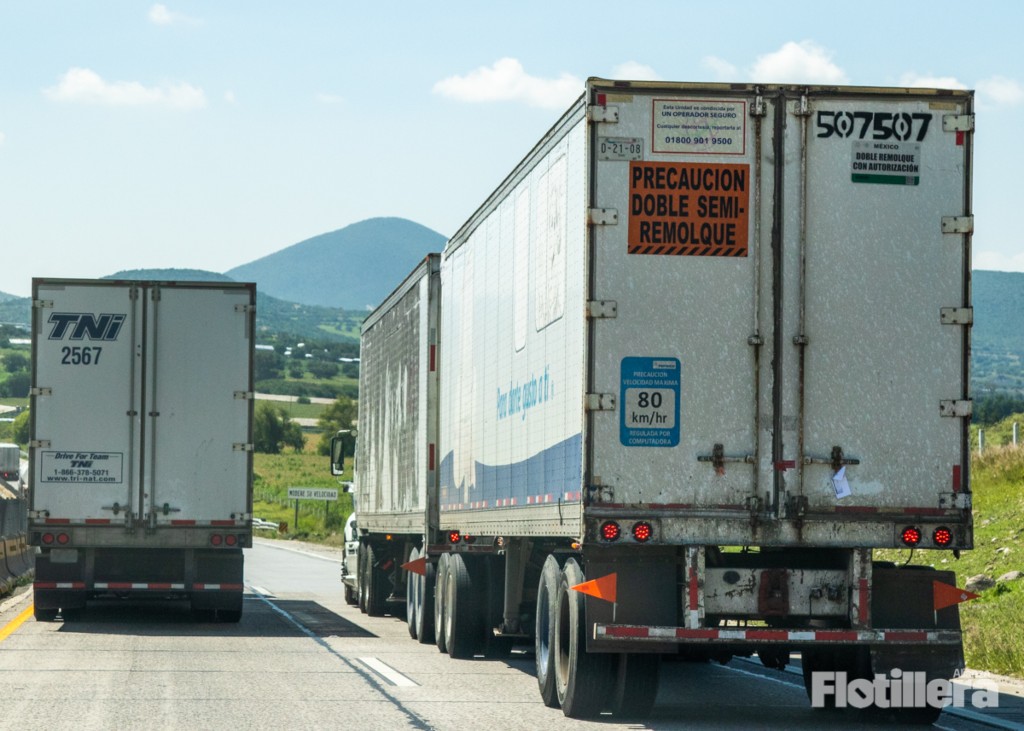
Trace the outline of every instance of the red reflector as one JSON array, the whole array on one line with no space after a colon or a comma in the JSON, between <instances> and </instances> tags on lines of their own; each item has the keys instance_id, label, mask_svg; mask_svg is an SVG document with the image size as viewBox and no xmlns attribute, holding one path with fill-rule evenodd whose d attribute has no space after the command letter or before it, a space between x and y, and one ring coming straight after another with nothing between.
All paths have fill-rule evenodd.
<instances>
[{"instance_id":1,"label":"red reflector","mask_svg":"<svg viewBox=\"0 0 1024 731\"><path fill-rule=\"evenodd\" d=\"M237 544L237 537L233 534L229 534L225 536L225 541L228 546L233 546Z\"/></svg>"},{"instance_id":2,"label":"red reflector","mask_svg":"<svg viewBox=\"0 0 1024 731\"><path fill-rule=\"evenodd\" d=\"M601 539L605 541L617 541L621 534L621 530L619 524L614 521L605 521L600 528Z\"/></svg>"},{"instance_id":3,"label":"red reflector","mask_svg":"<svg viewBox=\"0 0 1024 731\"><path fill-rule=\"evenodd\" d=\"M951 531L945 527L938 527L933 533L933 540L936 545L942 547L948 546L952 543L953 537Z\"/></svg>"},{"instance_id":4,"label":"red reflector","mask_svg":"<svg viewBox=\"0 0 1024 731\"><path fill-rule=\"evenodd\" d=\"M42 542L47 545L53 544L54 540L54 535L50 533L46 533L42 535Z\"/></svg>"},{"instance_id":5,"label":"red reflector","mask_svg":"<svg viewBox=\"0 0 1024 731\"><path fill-rule=\"evenodd\" d=\"M219 534L213 534L210 538L211 545L216 546L220 546L223 541L223 537Z\"/></svg>"},{"instance_id":6,"label":"red reflector","mask_svg":"<svg viewBox=\"0 0 1024 731\"><path fill-rule=\"evenodd\" d=\"M453 544L459 543L461 536L459 531L450 531L448 534L448 541Z\"/></svg>"},{"instance_id":7,"label":"red reflector","mask_svg":"<svg viewBox=\"0 0 1024 731\"><path fill-rule=\"evenodd\" d=\"M905 545L913 547L919 544L921 540L921 532L917 527L909 526L902 531L901 538L902 541Z\"/></svg>"},{"instance_id":8,"label":"red reflector","mask_svg":"<svg viewBox=\"0 0 1024 731\"><path fill-rule=\"evenodd\" d=\"M59 533L56 537L58 543L62 545L66 545L70 540L70 536L65 533Z\"/></svg>"},{"instance_id":9,"label":"red reflector","mask_svg":"<svg viewBox=\"0 0 1024 731\"><path fill-rule=\"evenodd\" d=\"M633 538L639 542L646 542L653 536L653 529L650 523L645 521L634 524L632 530Z\"/></svg>"}]
</instances>

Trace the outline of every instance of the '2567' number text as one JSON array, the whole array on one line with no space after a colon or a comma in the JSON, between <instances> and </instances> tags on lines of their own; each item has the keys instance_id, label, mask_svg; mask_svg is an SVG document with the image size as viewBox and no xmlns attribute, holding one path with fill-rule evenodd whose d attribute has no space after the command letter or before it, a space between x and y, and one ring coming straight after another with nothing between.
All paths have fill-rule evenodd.
<instances>
[{"instance_id":1,"label":"'2567' number text","mask_svg":"<svg viewBox=\"0 0 1024 731\"><path fill-rule=\"evenodd\" d=\"M76 347L63 347L61 363L67 365L87 365L98 364L102 349L101 347Z\"/></svg>"}]
</instances>

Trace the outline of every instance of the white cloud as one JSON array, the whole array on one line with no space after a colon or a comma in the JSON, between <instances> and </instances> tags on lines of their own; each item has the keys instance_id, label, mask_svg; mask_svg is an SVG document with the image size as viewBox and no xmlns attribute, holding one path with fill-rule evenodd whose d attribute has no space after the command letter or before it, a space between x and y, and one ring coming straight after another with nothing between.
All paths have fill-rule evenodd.
<instances>
[{"instance_id":1,"label":"white cloud","mask_svg":"<svg viewBox=\"0 0 1024 731\"><path fill-rule=\"evenodd\" d=\"M1003 106L1014 106L1024 102L1024 86L1015 80L999 76L998 76L976 82L976 87L978 95L986 107Z\"/></svg>"},{"instance_id":2,"label":"white cloud","mask_svg":"<svg viewBox=\"0 0 1024 731\"><path fill-rule=\"evenodd\" d=\"M915 72L908 72L900 76L900 85L911 88L963 89L967 89L967 85L955 78L950 76L939 76L923 74L919 74Z\"/></svg>"},{"instance_id":3,"label":"white cloud","mask_svg":"<svg viewBox=\"0 0 1024 731\"><path fill-rule=\"evenodd\" d=\"M709 71L712 75L714 81L729 81L733 82L738 80L740 73L736 66L723 59L713 56L706 56L701 61L701 66Z\"/></svg>"},{"instance_id":4,"label":"white cloud","mask_svg":"<svg viewBox=\"0 0 1024 731\"><path fill-rule=\"evenodd\" d=\"M235 104L236 98L234 92L228 89L224 94L224 100L229 104Z\"/></svg>"},{"instance_id":5,"label":"white cloud","mask_svg":"<svg viewBox=\"0 0 1024 731\"><path fill-rule=\"evenodd\" d=\"M2 132L0 132L0 146L2 146L3 145L6 138L6 135Z\"/></svg>"},{"instance_id":6,"label":"white cloud","mask_svg":"<svg viewBox=\"0 0 1024 731\"><path fill-rule=\"evenodd\" d=\"M972 253L972 269L1003 271L1024 272L1024 252L1019 252L1008 254L999 251L975 249Z\"/></svg>"},{"instance_id":7,"label":"white cloud","mask_svg":"<svg viewBox=\"0 0 1024 731\"><path fill-rule=\"evenodd\" d=\"M335 94L321 92L316 95L316 101L325 104L340 104L344 102L344 98Z\"/></svg>"},{"instance_id":8,"label":"white cloud","mask_svg":"<svg viewBox=\"0 0 1024 731\"><path fill-rule=\"evenodd\" d=\"M849 82L846 73L832 61L830 52L811 41L791 42L784 44L779 50L758 57L750 71L750 78L756 82L830 84L845 84Z\"/></svg>"},{"instance_id":9,"label":"white cloud","mask_svg":"<svg viewBox=\"0 0 1024 731\"><path fill-rule=\"evenodd\" d=\"M661 78L652 67L631 60L616 66L612 71L611 78L619 80L661 80Z\"/></svg>"},{"instance_id":10,"label":"white cloud","mask_svg":"<svg viewBox=\"0 0 1024 731\"><path fill-rule=\"evenodd\" d=\"M166 5L159 3L152 5L148 13L148 18L153 24L165 26L180 24L198 25L200 21L177 12L173 12L168 9Z\"/></svg>"},{"instance_id":11,"label":"white cloud","mask_svg":"<svg viewBox=\"0 0 1024 731\"><path fill-rule=\"evenodd\" d=\"M502 58L489 67L480 67L462 76L454 75L437 82L433 88L434 92L453 99L470 102L517 101L535 107L562 109L583 93L585 84L583 80L564 72L556 79L544 79L528 75L519 60L511 58Z\"/></svg>"},{"instance_id":12,"label":"white cloud","mask_svg":"<svg viewBox=\"0 0 1024 731\"><path fill-rule=\"evenodd\" d=\"M146 87L138 82L119 81L107 82L91 69L71 68L60 79L57 85L44 90L44 94L52 100L62 102L89 103L113 106L160 106L179 109L195 109L206 106L206 98L202 89L183 82L162 85L158 87Z\"/></svg>"}]
</instances>

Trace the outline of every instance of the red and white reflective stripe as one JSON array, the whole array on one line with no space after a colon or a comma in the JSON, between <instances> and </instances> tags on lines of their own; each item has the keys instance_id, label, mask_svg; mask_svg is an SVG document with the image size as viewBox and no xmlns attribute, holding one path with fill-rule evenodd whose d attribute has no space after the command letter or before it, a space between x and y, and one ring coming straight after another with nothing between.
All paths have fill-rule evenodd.
<instances>
[{"instance_id":1,"label":"red and white reflective stripe","mask_svg":"<svg viewBox=\"0 0 1024 731\"><path fill-rule=\"evenodd\" d=\"M182 520L173 520L169 521L169 525L173 527L227 527L244 526L247 521L235 520L217 520L203 521L180 519Z\"/></svg>"},{"instance_id":2,"label":"red and white reflective stripe","mask_svg":"<svg viewBox=\"0 0 1024 731\"><path fill-rule=\"evenodd\" d=\"M546 495L528 496L527 499L527 504L546 504L551 503L554 499L554 494L544 494Z\"/></svg>"},{"instance_id":3,"label":"red and white reflective stripe","mask_svg":"<svg viewBox=\"0 0 1024 731\"><path fill-rule=\"evenodd\" d=\"M242 584L222 584L200 583L194 583L192 587L194 591L242 591L244 587Z\"/></svg>"},{"instance_id":4,"label":"red and white reflective stripe","mask_svg":"<svg viewBox=\"0 0 1024 731\"><path fill-rule=\"evenodd\" d=\"M716 628L691 629L676 627L670 627L596 624L595 635L597 639L670 641L713 640L732 642L767 642L790 643L834 642L855 643L879 643L883 642L906 643L930 643L953 644L961 641L961 632L950 630L790 630L762 628L740 629Z\"/></svg>"},{"instance_id":5,"label":"red and white reflective stripe","mask_svg":"<svg viewBox=\"0 0 1024 731\"><path fill-rule=\"evenodd\" d=\"M35 589L42 589L46 590L51 589L67 589L84 590L86 587L84 582L75 581L71 582L44 582L36 581L33 585Z\"/></svg>"},{"instance_id":6,"label":"red and white reflective stripe","mask_svg":"<svg viewBox=\"0 0 1024 731\"><path fill-rule=\"evenodd\" d=\"M185 586L184 583L150 582L94 582L94 589L117 590L160 590L164 591L173 590L184 590Z\"/></svg>"}]
</instances>

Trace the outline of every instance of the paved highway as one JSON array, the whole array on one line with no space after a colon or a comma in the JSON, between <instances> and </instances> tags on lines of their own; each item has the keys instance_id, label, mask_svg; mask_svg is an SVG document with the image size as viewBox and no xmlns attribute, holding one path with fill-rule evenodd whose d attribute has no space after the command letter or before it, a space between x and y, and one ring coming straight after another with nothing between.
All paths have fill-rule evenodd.
<instances>
[{"instance_id":1,"label":"paved highway","mask_svg":"<svg viewBox=\"0 0 1024 731\"><path fill-rule=\"evenodd\" d=\"M247 592L243 620L237 625L194 622L185 603L97 604L76 622L37 623L31 617L31 592L7 601L0 609L0 670L5 684L0 729L190 729L292 729L345 728L363 731L403 729L603 729L820 729L873 728L856 715L810 710L799 676L762 669L757 662L734 661L728 665L665 662L661 692L653 715L644 722L610 719L574 721L540 703L528 648L517 649L509 661L482 660L457 661L409 639L405 623L392 618L369 618L344 603L339 587L337 553L287 551L266 540L247 553ZM965 731L993 727L943 713L938 727ZM999 728L1024 728L1024 708L1004 708Z\"/></svg>"}]
</instances>

